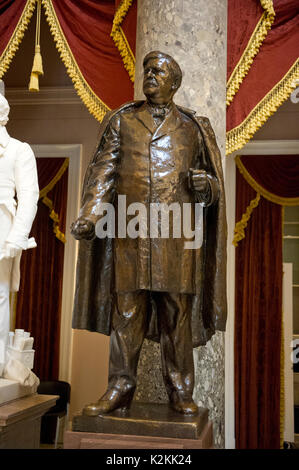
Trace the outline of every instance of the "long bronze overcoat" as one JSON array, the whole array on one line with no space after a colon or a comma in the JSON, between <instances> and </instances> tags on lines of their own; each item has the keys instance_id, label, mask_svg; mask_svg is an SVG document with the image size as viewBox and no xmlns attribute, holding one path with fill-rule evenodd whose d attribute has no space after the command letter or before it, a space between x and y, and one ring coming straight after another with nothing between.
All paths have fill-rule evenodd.
<instances>
[{"instance_id":1,"label":"long bronze overcoat","mask_svg":"<svg viewBox=\"0 0 299 470\"><path fill-rule=\"evenodd\" d=\"M198 200L188 186L188 168L204 168L210 176L210 205L204 209L204 242L202 247L196 250L184 250L184 239L134 239L126 238L80 241L73 322L73 326L110 335L111 323L111 313L114 306L113 300L116 291L132 291L140 289L186 293L193 294L192 323L193 345L205 344L217 328L224 331L226 319L226 228L224 188L220 154L213 131L207 118L196 118L193 112L173 105L162 124L157 128L145 101L127 103L117 110L107 114L101 125L97 150L87 170L84 183L80 215L97 220L96 213L100 203L111 202L117 205L117 194L126 195L127 203L142 202L145 206L153 202L170 204L174 202L184 203ZM150 307L151 320L147 337L158 341L155 304Z\"/></svg>"}]
</instances>

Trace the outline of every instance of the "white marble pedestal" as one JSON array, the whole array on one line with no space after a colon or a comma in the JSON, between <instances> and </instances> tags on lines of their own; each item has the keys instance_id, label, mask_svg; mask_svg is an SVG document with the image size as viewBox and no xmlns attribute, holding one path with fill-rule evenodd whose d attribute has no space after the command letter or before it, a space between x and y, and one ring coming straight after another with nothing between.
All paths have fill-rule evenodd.
<instances>
[{"instance_id":1,"label":"white marble pedestal","mask_svg":"<svg viewBox=\"0 0 299 470\"><path fill-rule=\"evenodd\" d=\"M40 436L41 418L50 408L54 406L59 396L32 394L32 395L17 399L0 406L0 449L38 449L40 445Z\"/></svg>"},{"instance_id":2,"label":"white marble pedestal","mask_svg":"<svg viewBox=\"0 0 299 470\"><path fill-rule=\"evenodd\" d=\"M25 396L30 395L35 392L35 387L28 387L22 386L19 382L2 378L0 378L0 406L4 404Z\"/></svg>"}]
</instances>

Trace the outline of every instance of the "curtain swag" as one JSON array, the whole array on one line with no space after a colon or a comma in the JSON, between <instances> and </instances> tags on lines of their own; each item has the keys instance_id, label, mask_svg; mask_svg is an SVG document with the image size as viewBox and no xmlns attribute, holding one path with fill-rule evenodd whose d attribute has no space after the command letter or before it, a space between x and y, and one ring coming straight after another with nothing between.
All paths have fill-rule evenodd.
<instances>
[{"instance_id":1,"label":"curtain swag","mask_svg":"<svg viewBox=\"0 0 299 470\"><path fill-rule=\"evenodd\" d=\"M55 211L53 202L47 195L54 187L61 178L65 172L69 165L69 160L67 157L56 174L48 184L40 192L39 197L42 201L49 209L49 216L53 221L53 231L55 235L62 243L66 243L65 235L60 229L60 220L58 215Z\"/></svg>"},{"instance_id":2,"label":"curtain swag","mask_svg":"<svg viewBox=\"0 0 299 470\"><path fill-rule=\"evenodd\" d=\"M226 151L227 155L240 149L252 138L255 133L290 95L298 85L299 75L298 45L299 37L298 23L299 19L299 7L298 0L273 0L272 8L268 3L269 18L274 19L261 45L239 87L237 92L227 108L226 119L227 123L226 144ZM252 16L254 12L250 1L241 15L237 0L229 0L228 31L228 74L232 68L232 57L238 53L238 40L242 41L241 28L245 28L244 34L246 35L246 23L252 24ZM236 24L234 17L240 20L240 24ZM229 80L233 80L234 71ZM273 7L276 13L273 18Z\"/></svg>"},{"instance_id":3,"label":"curtain swag","mask_svg":"<svg viewBox=\"0 0 299 470\"><path fill-rule=\"evenodd\" d=\"M290 95L297 85L299 78L298 42L299 38L298 28L299 6L296 0L229 0L228 5L228 58L226 155L231 154L244 146L267 120ZM137 0L115 0L115 2L97 2L65 0L41 0L57 48L78 94L90 112L100 122L108 110L114 109L133 98L133 85L135 69L136 12L137 8ZM16 0L12 2L0 0L0 78L4 75L23 37L24 33L33 14L37 0ZM115 78L122 86L116 85Z\"/></svg>"},{"instance_id":4,"label":"curtain swag","mask_svg":"<svg viewBox=\"0 0 299 470\"><path fill-rule=\"evenodd\" d=\"M259 50L264 40L274 21L275 13L272 0L260 0L261 6L264 10L260 18L257 23L255 28L238 62L231 73L227 82L227 99L226 103L228 107L238 90L244 78L247 74L253 61ZM234 2L230 1L227 7L231 8L234 6ZM228 16L233 20L234 16L234 11L232 11L232 15ZM235 5L240 8L239 2ZM228 54L231 52L229 49Z\"/></svg>"},{"instance_id":5,"label":"curtain swag","mask_svg":"<svg viewBox=\"0 0 299 470\"><path fill-rule=\"evenodd\" d=\"M240 125L231 130L226 133L226 156L242 148L253 136L260 127L267 121L270 116L274 114L277 110L289 97L298 84L299 76L299 59L297 59L291 68L285 75L259 103L254 108Z\"/></svg>"},{"instance_id":6,"label":"curtain swag","mask_svg":"<svg viewBox=\"0 0 299 470\"><path fill-rule=\"evenodd\" d=\"M0 80L6 72L7 71L12 60L19 47L29 23L35 10L36 0L17 0L2 14L0 32L2 37L0 40L1 44L0 51Z\"/></svg>"},{"instance_id":7,"label":"curtain swag","mask_svg":"<svg viewBox=\"0 0 299 470\"><path fill-rule=\"evenodd\" d=\"M58 20L53 4L51 0L42 0L42 3L45 9L47 19L59 53L64 64L78 94L90 112L97 120L101 121L106 113L110 108L96 95L83 76L70 48L62 30L61 26Z\"/></svg>"},{"instance_id":8,"label":"curtain swag","mask_svg":"<svg viewBox=\"0 0 299 470\"><path fill-rule=\"evenodd\" d=\"M243 163L241 157L242 156L236 156L235 159L237 168L238 168L241 174L249 185L256 191L256 197L252 199L246 209L245 213L242 214L241 220L236 223L234 231L233 245L238 247L238 242L245 238L245 229L247 226L249 220L254 209L258 206L261 196L273 203L283 206L290 206L299 205L299 188L298 191L298 197L285 197L280 194L276 194L268 189L259 181L257 181ZM290 168L290 172L294 172L294 168ZM293 157L298 158L297 155ZM279 159L279 156L275 157Z\"/></svg>"}]
</instances>

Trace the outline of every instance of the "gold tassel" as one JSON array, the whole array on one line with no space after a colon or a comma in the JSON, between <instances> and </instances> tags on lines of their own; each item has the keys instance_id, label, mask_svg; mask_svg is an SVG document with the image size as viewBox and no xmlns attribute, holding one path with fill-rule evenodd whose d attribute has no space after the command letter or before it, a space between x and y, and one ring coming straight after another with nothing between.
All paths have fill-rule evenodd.
<instances>
[{"instance_id":1,"label":"gold tassel","mask_svg":"<svg viewBox=\"0 0 299 470\"><path fill-rule=\"evenodd\" d=\"M31 72L29 87L29 91L34 92L38 92L39 90L39 75L37 73L33 72Z\"/></svg>"},{"instance_id":2,"label":"gold tassel","mask_svg":"<svg viewBox=\"0 0 299 470\"><path fill-rule=\"evenodd\" d=\"M39 92L39 76L44 74L43 69L42 58L40 50L40 31L41 9L41 0L37 0L37 14L36 27L35 48L35 52L31 74L30 79L29 87L29 91L35 92Z\"/></svg>"},{"instance_id":3,"label":"gold tassel","mask_svg":"<svg viewBox=\"0 0 299 470\"><path fill-rule=\"evenodd\" d=\"M44 74L43 70L42 57L40 51L40 46L38 45L36 45L35 50L35 54L33 63L32 72L39 74L37 75L42 75Z\"/></svg>"}]
</instances>

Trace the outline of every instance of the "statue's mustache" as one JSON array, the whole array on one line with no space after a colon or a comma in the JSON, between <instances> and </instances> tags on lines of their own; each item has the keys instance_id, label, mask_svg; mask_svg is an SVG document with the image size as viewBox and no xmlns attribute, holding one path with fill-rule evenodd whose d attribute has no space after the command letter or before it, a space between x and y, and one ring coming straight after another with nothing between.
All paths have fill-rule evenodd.
<instances>
[{"instance_id":1,"label":"statue's mustache","mask_svg":"<svg viewBox=\"0 0 299 470\"><path fill-rule=\"evenodd\" d=\"M154 85L156 86L157 84L156 80L149 78L150 79L146 79L144 82L145 85L149 84Z\"/></svg>"}]
</instances>

